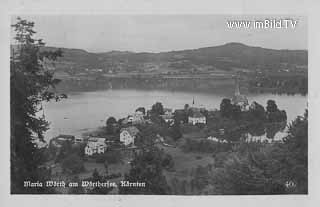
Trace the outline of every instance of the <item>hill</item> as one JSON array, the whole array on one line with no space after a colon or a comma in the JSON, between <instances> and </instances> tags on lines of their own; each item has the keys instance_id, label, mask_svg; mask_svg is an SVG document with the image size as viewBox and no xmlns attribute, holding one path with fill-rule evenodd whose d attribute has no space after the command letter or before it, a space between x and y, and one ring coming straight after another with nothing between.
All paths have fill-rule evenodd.
<instances>
[{"instance_id":1,"label":"hill","mask_svg":"<svg viewBox=\"0 0 320 207\"><path fill-rule=\"evenodd\" d=\"M260 70L271 69L279 69L279 68L296 66L306 68L308 63L308 54L307 50L279 50L248 46L240 43L229 43L219 46L187 50L153 53L146 53L148 52L139 53L124 51L115 51L100 53L93 53L78 49L74 49L62 48L63 56L56 65L56 69L81 71L85 69L89 70L99 68L105 71L116 71L131 72L135 71L146 72L150 71L154 72L177 71L186 71L194 69L205 68L208 70L229 70L233 68L244 68L247 70L262 69ZM50 47L45 47L44 50L52 50L58 48Z\"/></svg>"}]
</instances>

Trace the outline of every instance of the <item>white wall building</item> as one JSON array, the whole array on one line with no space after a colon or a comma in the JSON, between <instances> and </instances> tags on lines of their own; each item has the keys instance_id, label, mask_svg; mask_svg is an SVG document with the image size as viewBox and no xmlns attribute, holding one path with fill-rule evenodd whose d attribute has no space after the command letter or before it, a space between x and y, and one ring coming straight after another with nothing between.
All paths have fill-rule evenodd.
<instances>
[{"instance_id":1,"label":"white wall building","mask_svg":"<svg viewBox=\"0 0 320 207\"><path fill-rule=\"evenodd\" d=\"M85 154L89 156L92 156L94 154L99 154L103 153L107 150L107 146L105 142L106 139L105 138L91 137L88 140L87 144L85 148Z\"/></svg>"},{"instance_id":2,"label":"white wall building","mask_svg":"<svg viewBox=\"0 0 320 207\"><path fill-rule=\"evenodd\" d=\"M200 124L206 124L206 117L203 115L198 111L194 111L192 115L188 117L188 123L193 125Z\"/></svg>"},{"instance_id":3,"label":"white wall building","mask_svg":"<svg viewBox=\"0 0 320 207\"><path fill-rule=\"evenodd\" d=\"M136 136L137 135L139 131L136 127L132 126L131 127L123 128L120 130L120 142L122 142L125 146L126 144L126 146L131 144L134 145L134 143Z\"/></svg>"}]
</instances>

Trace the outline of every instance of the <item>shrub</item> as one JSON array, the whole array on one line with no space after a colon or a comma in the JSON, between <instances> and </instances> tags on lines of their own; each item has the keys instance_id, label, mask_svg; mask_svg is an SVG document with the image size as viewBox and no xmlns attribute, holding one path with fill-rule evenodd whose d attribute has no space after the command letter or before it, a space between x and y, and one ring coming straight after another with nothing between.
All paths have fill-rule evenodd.
<instances>
[{"instance_id":1,"label":"shrub","mask_svg":"<svg viewBox=\"0 0 320 207\"><path fill-rule=\"evenodd\" d=\"M62 161L62 168L64 172L73 173L78 173L84 170L84 166L83 161L80 157L79 155L75 154L71 154Z\"/></svg>"}]
</instances>

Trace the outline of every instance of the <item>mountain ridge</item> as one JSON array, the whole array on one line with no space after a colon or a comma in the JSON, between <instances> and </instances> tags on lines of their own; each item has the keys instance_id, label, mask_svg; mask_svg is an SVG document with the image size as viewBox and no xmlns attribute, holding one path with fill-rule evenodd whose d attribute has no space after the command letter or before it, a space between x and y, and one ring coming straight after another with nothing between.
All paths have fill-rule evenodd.
<instances>
[{"instance_id":1,"label":"mountain ridge","mask_svg":"<svg viewBox=\"0 0 320 207\"><path fill-rule=\"evenodd\" d=\"M56 69L82 69L101 68L107 71L111 68L113 70L118 70L127 72L144 70L145 65L150 65L147 67L155 67L155 70L163 71L164 70L168 71L172 70L179 71L202 67L208 67L225 70L232 68L244 68L251 70L259 68L264 69L274 69L289 66L302 66L307 67L308 63L308 51L306 50L271 49L254 46L249 46L245 44L237 42L231 42L222 45L182 50L162 52L142 52L122 51L116 50L105 52L94 53L82 49L60 48L63 52L63 57L58 60ZM58 47L45 46L41 50L53 50L58 49Z\"/></svg>"}]
</instances>

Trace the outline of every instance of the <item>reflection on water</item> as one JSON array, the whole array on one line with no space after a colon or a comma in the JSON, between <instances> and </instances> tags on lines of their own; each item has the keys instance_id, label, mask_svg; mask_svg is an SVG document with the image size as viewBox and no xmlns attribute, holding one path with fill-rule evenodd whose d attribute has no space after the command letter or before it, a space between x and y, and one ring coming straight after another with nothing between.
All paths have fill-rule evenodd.
<instances>
[{"instance_id":1,"label":"reflection on water","mask_svg":"<svg viewBox=\"0 0 320 207\"><path fill-rule=\"evenodd\" d=\"M156 102L161 102L166 107L176 109L183 108L186 103L191 105L194 97L196 105L205 107L209 109L219 108L221 101L225 96L222 95L206 93L186 92L158 91L130 90L121 89L119 90L109 90L68 94L68 98L59 102L51 102L45 104L45 109L46 119L51 123L50 128L46 134L47 140L59 134L71 134L79 136L84 132L105 125L105 121L109 116L113 116L118 119L126 116L134 112L137 108L141 106L149 109ZM252 94L248 96L249 102L255 101L265 106L268 99L272 99L276 101L278 108L286 110L288 121L292 121L297 116L303 114L307 104L307 97L299 95L290 96L286 95L264 94ZM273 128L266 130L266 136L271 136L275 133ZM258 129L251 135L263 136L265 132L262 135L262 129Z\"/></svg>"}]
</instances>

